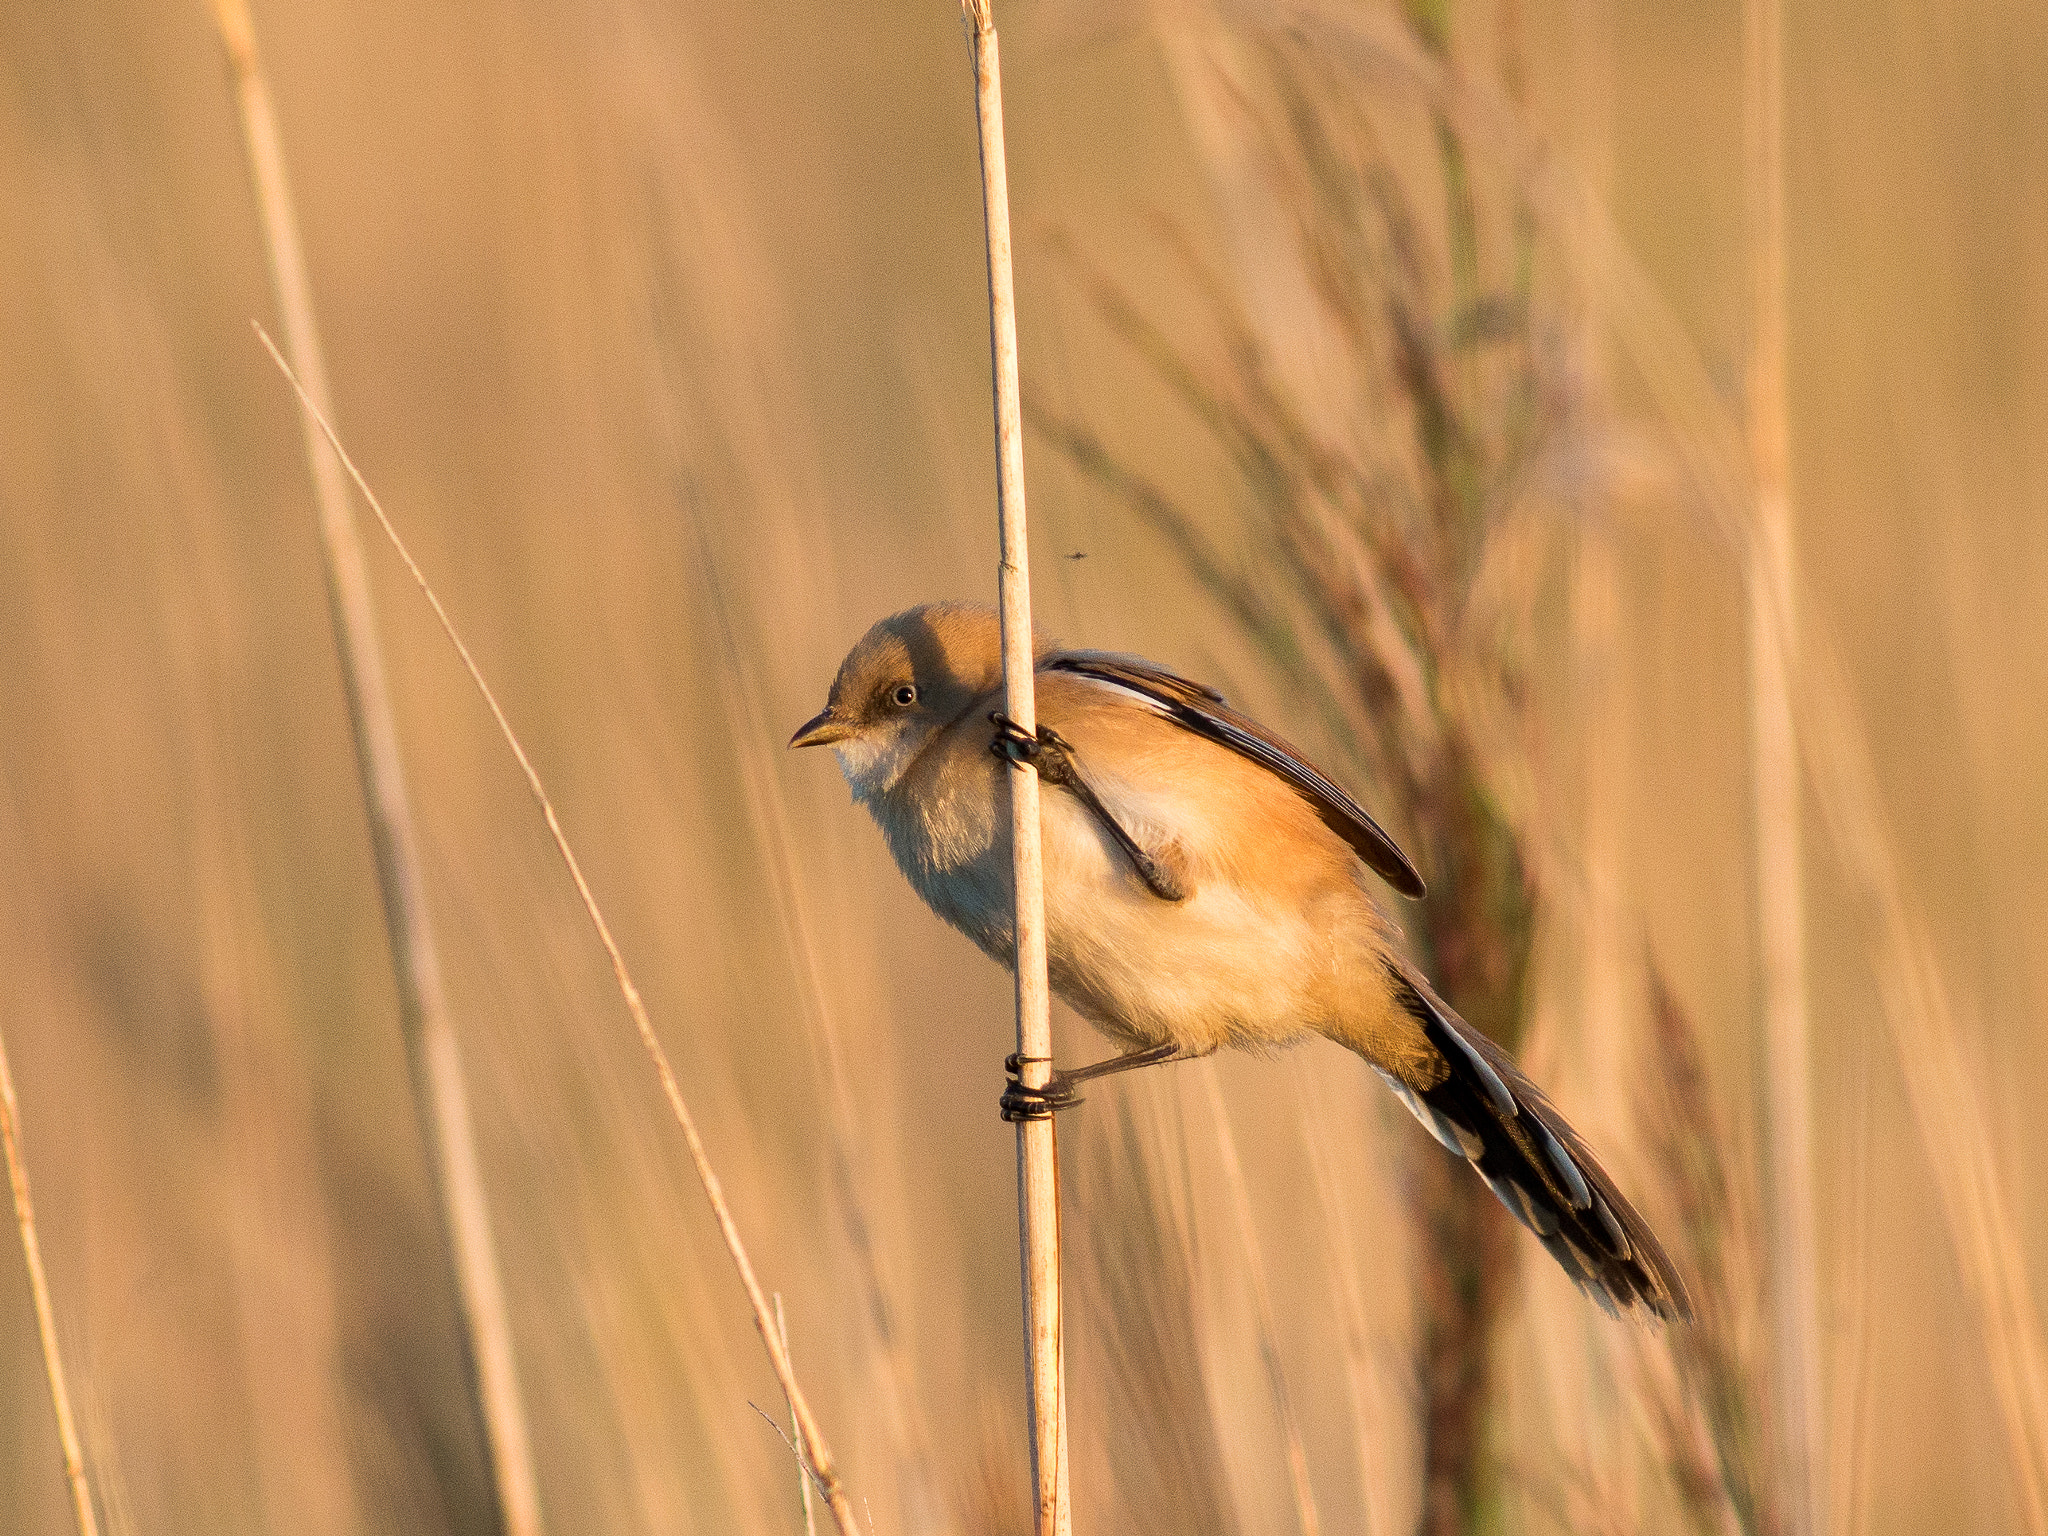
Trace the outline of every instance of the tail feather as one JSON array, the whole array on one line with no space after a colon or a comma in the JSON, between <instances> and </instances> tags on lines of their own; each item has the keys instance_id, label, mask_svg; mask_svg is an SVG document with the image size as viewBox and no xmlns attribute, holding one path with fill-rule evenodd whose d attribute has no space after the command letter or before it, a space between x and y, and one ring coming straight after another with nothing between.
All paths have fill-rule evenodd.
<instances>
[{"instance_id":1,"label":"tail feather","mask_svg":"<svg viewBox=\"0 0 2048 1536\"><path fill-rule=\"evenodd\" d=\"M1420 1025L1447 1073L1430 1087L1404 1083L1382 1069L1382 1075L1405 1104L1444 1147L1470 1161L1505 1207L1533 1233L1582 1290L1613 1316L1640 1305L1661 1319L1691 1321L1692 1309L1682 1279L1644 1220L1624 1198L1583 1141L1542 1093L1491 1040L1458 1017L1421 978L1390 962L1388 972L1401 1007Z\"/></svg>"}]
</instances>

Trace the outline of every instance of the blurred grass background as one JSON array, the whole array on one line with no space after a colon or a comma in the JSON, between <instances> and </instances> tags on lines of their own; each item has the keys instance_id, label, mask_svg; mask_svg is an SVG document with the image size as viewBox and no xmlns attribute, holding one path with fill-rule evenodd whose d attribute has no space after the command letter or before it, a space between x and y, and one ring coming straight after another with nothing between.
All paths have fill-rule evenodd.
<instances>
[{"instance_id":1,"label":"blurred grass background","mask_svg":"<svg viewBox=\"0 0 2048 1536\"><path fill-rule=\"evenodd\" d=\"M972 106L951 5L259 8L340 412L339 426L497 683L619 928L765 1278L785 1296L799 1369L879 1530L998 1529L1023 1487L1012 1136L996 1119L1008 982L914 902L829 764L779 754L846 647L877 616L994 588L985 301ZM291 402L246 321L270 312L219 46L202 0L0 7L0 991L45 1241L108 1526L124 1532L475 1530L483 1475L455 1372ZM1966 1030L2031 1273L2048 1268L2047 1149L2032 1112L2048 974L2048 19L2037 6L1901 1L1790 7L1786 38L1793 483L1809 622L1832 631L1867 733L1902 862ZM436 913L468 1063L550 1523L557 1531L789 1531L799 1527L789 1454L747 1405L778 1410L772 1378L632 1033L509 763L403 573L373 550ZM1255 20L1226 8L1016 2L1001 14L1026 384L1149 473L1231 548L1243 491L1205 433L1090 300L1073 258L1133 296L1194 353L1215 352L1214 317L1159 216L1242 297L1308 390L1320 377L1267 209L1233 160L1215 63ZM1564 868L1581 856L1579 787L1599 762L1618 798L1619 878L1697 1034L1737 1182L1754 1181L1756 963L1738 566L1690 509L1666 431L1618 366L1603 451L1617 575L1612 687L1588 742L1553 590L1532 628L1538 748L1528 767ZM1077 1473L1084 1528L1293 1530L1278 1438L1200 1082L1165 1073L1097 1094L1067 1129ZM1822 1323L1839 1528L1877 1531L2025 1529L1977 1331L1888 1036L1878 1022L1869 918L1816 834L1809 862ZM1325 1528L1409 1529L1418 1498L1405 1364L1412 1129L1357 1065L1319 1049L1219 1065ZM1530 131L1594 190L1739 421L1746 329L1739 6L1526 3L1456 9L1462 68L1494 70L1519 38ZM1604 1322L1526 1254L1501 1343L1501 1529L1670 1527L1646 1414ZM1308 704L1118 497L1038 439L1027 448L1042 623L1076 642L1139 650L1219 683L1316 752L1342 755ZM1588 1043L1575 902L1545 914L1534 959L1535 1066L1626 1187L1665 1211L1637 1126L1655 1108L1643 1075ZM27 1536L69 1529L18 1257L0 1263L0 1509ZM831 1047L844 1054L854 1174L887 1316L871 1306L832 1153ZM793 883L775 877L747 755L763 753L795 831Z\"/></svg>"}]
</instances>

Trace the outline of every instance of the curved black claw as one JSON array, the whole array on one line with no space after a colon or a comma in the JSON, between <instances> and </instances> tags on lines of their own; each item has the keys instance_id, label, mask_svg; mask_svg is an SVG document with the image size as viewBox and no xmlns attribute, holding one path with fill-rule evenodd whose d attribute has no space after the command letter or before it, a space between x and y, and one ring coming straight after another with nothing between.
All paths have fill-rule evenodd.
<instances>
[{"instance_id":1,"label":"curved black claw","mask_svg":"<svg viewBox=\"0 0 2048 1536\"><path fill-rule=\"evenodd\" d=\"M1020 1075L1024 1058L1014 1053L1005 1060L1005 1069L1011 1078L998 1102L1001 1119L1011 1123L1049 1119L1058 1111L1071 1108L1083 1102L1062 1074L1055 1073L1043 1089L1030 1088L1021 1082Z\"/></svg>"},{"instance_id":2,"label":"curved black claw","mask_svg":"<svg viewBox=\"0 0 2048 1536\"><path fill-rule=\"evenodd\" d=\"M991 746L992 753L1012 763L1032 763L1046 782L1062 785L1072 782L1074 777L1070 746L1050 727L1040 726L1035 735L1025 732L1017 723L1001 712L992 712L989 717L996 730Z\"/></svg>"},{"instance_id":3,"label":"curved black claw","mask_svg":"<svg viewBox=\"0 0 2048 1536\"><path fill-rule=\"evenodd\" d=\"M994 754L1013 762L1030 761L1040 752L1040 743L1036 737L1026 732L1009 717L1001 712L992 712L988 718L997 729L990 748Z\"/></svg>"}]
</instances>

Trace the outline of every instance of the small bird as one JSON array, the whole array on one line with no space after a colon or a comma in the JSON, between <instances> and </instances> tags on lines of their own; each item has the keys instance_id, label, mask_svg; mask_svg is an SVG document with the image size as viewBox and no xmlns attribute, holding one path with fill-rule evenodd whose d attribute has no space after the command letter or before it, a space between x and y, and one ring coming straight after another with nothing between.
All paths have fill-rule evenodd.
<instances>
[{"instance_id":1,"label":"small bird","mask_svg":"<svg viewBox=\"0 0 2048 1536\"><path fill-rule=\"evenodd\" d=\"M1013 1080L1003 1099L1004 1118L1033 1118L1073 1105L1078 1084L1133 1068L1202 1057L1226 1045L1268 1051L1317 1033L1361 1056L1446 1149L1466 1159L1579 1286L1612 1314L1640 1307L1659 1318L1690 1319L1686 1288L1655 1237L1562 1116L1493 1041L1464 1022L1404 957L1369 887L1368 870L1411 899L1425 891L1414 865L1353 798L1277 735L1230 709L1219 693L1137 657L1035 642L1035 738L1005 719L999 619L988 606L935 602L879 621L843 660L823 711L796 731L791 747L832 746L855 799L873 814L901 871L931 909L1004 966L1015 966L1011 831L1003 776L1029 760L1048 787L1041 806L1049 978L1054 991L1123 1049L1106 1061L1056 1074L1042 1093Z\"/></svg>"}]
</instances>

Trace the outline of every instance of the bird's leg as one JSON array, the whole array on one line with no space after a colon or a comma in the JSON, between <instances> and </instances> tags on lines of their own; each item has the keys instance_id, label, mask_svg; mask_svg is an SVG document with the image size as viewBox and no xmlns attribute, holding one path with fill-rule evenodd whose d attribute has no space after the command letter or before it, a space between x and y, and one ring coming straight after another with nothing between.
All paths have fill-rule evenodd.
<instances>
[{"instance_id":1,"label":"bird's leg","mask_svg":"<svg viewBox=\"0 0 2048 1536\"><path fill-rule=\"evenodd\" d=\"M1164 901L1180 902L1190 894L1173 872L1146 850L1105 806L1081 772L1073 747L1048 726L1039 727L1035 738L998 711L989 717L997 729L990 750L1011 763L1029 762L1036 768L1042 781L1069 790L1110 834L1149 890Z\"/></svg>"},{"instance_id":2,"label":"bird's leg","mask_svg":"<svg viewBox=\"0 0 2048 1536\"><path fill-rule=\"evenodd\" d=\"M1168 1041L1160 1044L1125 1053L1082 1067L1058 1074L1057 1079L1063 1087L1071 1088L1075 1084L1100 1079L1139 1068L1195 1058L1207 1052L1185 1051L1176 1042Z\"/></svg>"},{"instance_id":3,"label":"bird's leg","mask_svg":"<svg viewBox=\"0 0 2048 1536\"><path fill-rule=\"evenodd\" d=\"M1143 1067L1204 1054L1200 1052L1183 1053L1176 1043L1168 1041L1064 1072L1055 1072L1043 1090L1027 1087L1018 1079L1025 1059L1016 1053L1006 1058L1005 1068L1011 1079L1000 1100L1000 1113L1005 1122L1047 1118L1082 1102L1074 1090L1080 1083Z\"/></svg>"}]
</instances>

